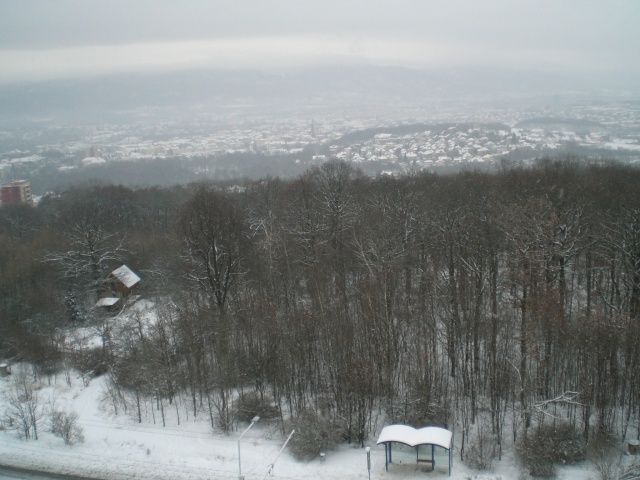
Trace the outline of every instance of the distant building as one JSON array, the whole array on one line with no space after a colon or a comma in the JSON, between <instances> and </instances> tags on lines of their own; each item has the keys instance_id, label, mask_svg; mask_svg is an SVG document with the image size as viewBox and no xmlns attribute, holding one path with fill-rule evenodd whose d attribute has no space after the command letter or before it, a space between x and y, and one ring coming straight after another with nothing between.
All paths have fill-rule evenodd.
<instances>
[{"instance_id":1,"label":"distant building","mask_svg":"<svg viewBox=\"0 0 640 480\"><path fill-rule=\"evenodd\" d=\"M0 187L0 205L13 205L24 204L31 205L33 204L33 200L30 182L25 180L17 180L12 182L5 184Z\"/></svg>"}]
</instances>

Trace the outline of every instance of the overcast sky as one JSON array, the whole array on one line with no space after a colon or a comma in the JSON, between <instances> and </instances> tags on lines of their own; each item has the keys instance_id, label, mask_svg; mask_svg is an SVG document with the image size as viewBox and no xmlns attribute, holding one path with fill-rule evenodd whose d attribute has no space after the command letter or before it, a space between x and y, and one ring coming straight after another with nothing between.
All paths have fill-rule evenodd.
<instances>
[{"instance_id":1,"label":"overcast sky","mask_svg":"<svg viewBox=\"0 0 640 480\"><path fill-rule=\"evenodd\" d=\"M0 83L6 83L146 70L162 71L189 68L245 68L276 69L323 65L366 63L424 68L492 67L582 73L594 72L618 75L640 74L640 0L221 0L1 0L0 5Z\"/></svg>"}]
</instances>

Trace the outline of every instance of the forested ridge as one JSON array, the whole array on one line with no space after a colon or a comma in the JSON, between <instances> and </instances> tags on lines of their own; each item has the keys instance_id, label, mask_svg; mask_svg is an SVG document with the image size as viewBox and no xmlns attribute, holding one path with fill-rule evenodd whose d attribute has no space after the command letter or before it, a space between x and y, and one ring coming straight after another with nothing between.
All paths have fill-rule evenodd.
<instances>
[{"instance_id":1,"label":"forested ridge","mask_svg":"<svg viewBox=\"0 0 640 480\"><path fill-rule=\"evenodd\" d=\"M266 179L241 185L199 184L186 187L132 189L116 186L72 189L44 197L37 207L0 207L0 356L32 361L45 376L70 363L81 369L111 376L110 403L141 418L141 403L185 410L189 415L206 417L215 429L233 430L237 397L252 392L271 401L284 422L312 412L340 430L343 440L363 444L386 421L447 424L465 444L483 424L498 446L512 442L542 422L563 418L586 438L601 430L621 437L639 429L640 410L640 169L616 165L584 166L568 161L543 161L530 168L504 169L497 173L419 174L398 177L367 178L349 164L331 161L292 180ZM93 309L103 277L124 262L141 274L143 298L155 300L157 320L151 328L132 328L124 338L111 335L108 316ZM69 328L94 325L103 332L103 347L90 352L70 348L64 337Z\"/></svg>"}]
</instances>

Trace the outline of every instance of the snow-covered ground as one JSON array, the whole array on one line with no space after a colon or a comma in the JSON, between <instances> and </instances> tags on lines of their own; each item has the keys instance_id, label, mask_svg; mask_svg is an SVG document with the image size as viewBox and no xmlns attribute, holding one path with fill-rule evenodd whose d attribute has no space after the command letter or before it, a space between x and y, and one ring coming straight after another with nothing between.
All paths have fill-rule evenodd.
<instances>
[{"instance_id":1,"label":"snow-covered ground","mask_svg":"<svg viewBox=\"0 0 640 480\"><path fill-rule=\"evenodd\" d=\"M77 327L63 332L64 334L66 347L71 350L102 348L104 341L105 332L108 331L111 336L118 338L119 335L123 335L123 331L136 327L141 328L145 332L157 322L157 312L154 302L144 299L138 300L133 303L128 303L123 310L112 316L102 319L104 320L92 326L82 327Z\"/></svg>"},{"instance_id":2,"label":"snow-covered ground","mask_svg":"<svg viewBox=\"0 0 640 480\"><path fill-rule=\"evenodd\" d=\"M42 423L38 440L20 440L14 431L0 432L0 464L110 479L223 479L238 478L237 440L239 432L228 435L212 432L206 418L183 420L179 426L176 418L168 417L166 427L150 422L139 424L127 415L112 415L103 400L106 376L95 378L85 385L80 375L73 373L70 387L62 374L51 378L51 382L39 386L38 393L41 404L46 407L51 397L55 397L57 409L77 412L85 437L84 443L69 447L59 438L46 431L46 421ZM367 475L365 450L345 445L335 451L327 452L326 461L298 462L285 451L278 459L272 472L268 475L268 467L278 455L283 439L278 427L258 423L242 440L242 459L243 473L247 479L303 479L307 478L330 479L366 479ZM428 472L425 466L416 467L414 453L394 448L394 463L386 473L384 466L384 449L371 440L373 466L371 474L372 479L394 479L417 478L441 479L448 478L446 453L442 450L436 457L436 472ZM455 455L451 478L487 480L520 478L519 469L512 456L507 455L503 461L497 463L494 472L481 474L470 471ZM598 478L589 463L578 466L560 469L558 478L569 480ZM5 391L10 388L11 377L0 378L0 413L5 409Z\"/></svg>"}]
</instances>

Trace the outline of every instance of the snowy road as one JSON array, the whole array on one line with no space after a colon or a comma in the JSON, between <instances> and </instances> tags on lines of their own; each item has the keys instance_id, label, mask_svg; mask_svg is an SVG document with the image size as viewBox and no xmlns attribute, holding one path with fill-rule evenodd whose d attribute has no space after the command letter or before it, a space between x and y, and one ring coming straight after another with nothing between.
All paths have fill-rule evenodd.
<instances>
[{"instance_id":1,"label":"snowy road","mask_svg":"<svg viewBox=\"0 0 640 480\"><path fill-rule=\"evenodd\" d=\"M21 469L17 469L1 466L0 467L0 480L98 480L96 479L89 479L85 477L77 477L64 475L48 474Z\"/></svg>"}]
</instances>

